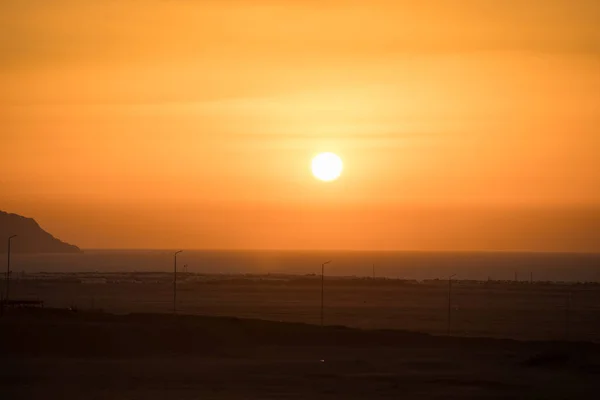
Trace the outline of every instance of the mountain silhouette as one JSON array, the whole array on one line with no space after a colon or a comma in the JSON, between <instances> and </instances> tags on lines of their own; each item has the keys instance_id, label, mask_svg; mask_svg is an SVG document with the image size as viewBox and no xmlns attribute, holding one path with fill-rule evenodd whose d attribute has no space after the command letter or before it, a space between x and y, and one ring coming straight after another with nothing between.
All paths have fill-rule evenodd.
<instances>
[{"instance_id":1,"label":"mountain silhouette","mask_svg":"<svg viewBox=\"0 0 600 400\"><path fill-rule=\"evenodd\" d=\"M7 240L10 235L19 235L11 241L11 252L20 253L80 253L81 251L77 246L66 243L56 238L49 233L42 229L34 219L15 214L5 212L0 210L0 253L6 253L8 245Z\"/></svg>"}]
</instances>

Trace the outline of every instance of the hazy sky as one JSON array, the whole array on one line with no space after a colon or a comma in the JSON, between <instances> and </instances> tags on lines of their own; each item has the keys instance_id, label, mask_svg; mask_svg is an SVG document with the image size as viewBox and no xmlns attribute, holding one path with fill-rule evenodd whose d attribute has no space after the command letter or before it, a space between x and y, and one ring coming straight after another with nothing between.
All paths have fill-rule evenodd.
<instances>
[{"instance_id":1,"label":"hazy sky","mask_svg":"<svg viewBox=\"0 0 600 400\"><path fill-rule=\"evenodd\" d=\"M135 0L41 1L3 1L0 6L0 209L35 217L49 232L83 247L295 248L509 250L600 250L600 1L595 0L247 1ZM313 179L309 160L320 151L335 151L346 163L343 177L332 184Z\"/></svg>"}]
</instances>

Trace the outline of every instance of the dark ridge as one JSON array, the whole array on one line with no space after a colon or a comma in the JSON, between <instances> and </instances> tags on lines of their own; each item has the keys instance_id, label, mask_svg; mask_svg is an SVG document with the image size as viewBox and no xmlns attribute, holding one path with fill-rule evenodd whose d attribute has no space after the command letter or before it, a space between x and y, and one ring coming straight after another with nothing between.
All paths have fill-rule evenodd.
<instances>
[{"instance_id":1,"label":"dark ridge","mask_svg":"<svg viewBox=\"0 0 600 400\"><path fill-rule=\"evenodd\" d=\"M6 253L8 246L7 240L9 236L16 235L18 236L11 241L11 252L18 253L81 253L81 251L77 246L66 243L56 238L49 233L42 229L34 219L15 214L8 213L0 210L0 253Z\"/></svg>"},{"instance_id":2,"label":"dark ridge","mask_svg":"<svg viewBox=\"0 0 600 400\"><path fill-rule=\"evenodd\" d=\"M0 321L0 354L16 356L33 356L56 355L72 357L121 357L171 355L192 356L217 356L237 354L251 349L266 346L370 348L374 347L417 348L439 348L448 347L478 349L506 349L524 351L525 359L524 365L536 365L536 354L559 350L572 354L598 354L598 344L582 342L543 342L485 338L466 338L437 336L416 332L397 330L366 330L337 326L320 326L301 323L293 323L229 317L158 314L137 314L117 315L101 312L79 312L63 309L24 309L20 310L6 310Z\"/></svg>"}]
</instances>

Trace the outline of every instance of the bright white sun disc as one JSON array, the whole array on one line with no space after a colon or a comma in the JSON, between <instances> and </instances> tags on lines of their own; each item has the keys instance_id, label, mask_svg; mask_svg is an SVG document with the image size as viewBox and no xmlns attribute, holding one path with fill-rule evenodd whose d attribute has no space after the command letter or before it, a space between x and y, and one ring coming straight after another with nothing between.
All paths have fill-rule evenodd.
<instances>
[{"instance_id":1,"label":"bright white sun disc","mask_svg":"<svg viewBox=\"0 0 600 400\"><path fill-rule=\"evenodd\" d=\"M340 157L333 153L328 152L326 153L321 153L314 157L312 161L312 171L314 176L318 179L324 181L332 181L336 179L340 176L343 169L343 163Z\"/></svg>"}]
</instances>

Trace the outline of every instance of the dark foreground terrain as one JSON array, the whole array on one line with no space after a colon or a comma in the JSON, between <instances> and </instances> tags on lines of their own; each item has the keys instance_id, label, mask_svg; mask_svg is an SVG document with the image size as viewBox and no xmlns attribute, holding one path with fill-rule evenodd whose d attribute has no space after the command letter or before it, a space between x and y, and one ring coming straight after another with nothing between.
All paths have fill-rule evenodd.
<instances>
[{"instance_id":1,"label":"dark foreground terrain","mask_svg":"<svg viewBox=\"0 0 600 400\"><path fill-rule=\"evenodd\" d=\"M531 342L509 340L441 337L403 331L383 330L367 330L236 318L153 314L118 315L47 309L8 312L0 320L0 398L5 399L193 399L372 398L537 398L552 399L595 398L600 388L600 351L599 345L587 343Z\"/></svg>"}]
</instances>

